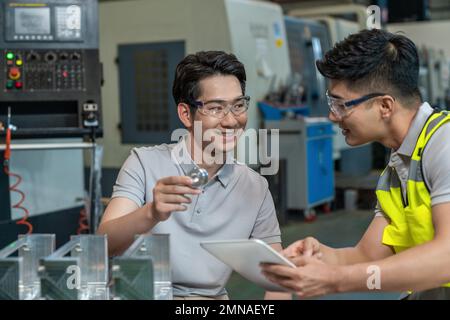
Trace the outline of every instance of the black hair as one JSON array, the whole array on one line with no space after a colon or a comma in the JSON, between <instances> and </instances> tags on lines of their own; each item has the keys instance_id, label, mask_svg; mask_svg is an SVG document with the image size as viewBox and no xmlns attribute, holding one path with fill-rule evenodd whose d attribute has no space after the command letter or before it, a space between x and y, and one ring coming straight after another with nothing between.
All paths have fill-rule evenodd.
<instances>
[{"instance_id":1,"label":"black hair","mask_svg":"<svg viewBox=\"0 0 450 320\"><path fill-rule=\"evenodd\" d=\"M201 94L199 85L199 81L213 75L233 75L239 80L242 91L245 94L246 73L243 64L237 59L235 55L226 53L222 51L203 51L188 55L176 66L175 77L172 90L174 100L176 104L183 102L191 105Z\"/></svg>"},{"instance_id":2,"label":"black hair","mask_svg":"<svg viewBox=\"0 0 450 320\"><path fill-rule=\"evenodd\" d=\"M373 29L371 30L364 30L349 36L344 40L336 44L331 50L327 52L322 60L316 61L316 65L320 73L327 78L345 81L349 87L368 93L377 92L390 94L402 101L406 106L413 101L422 100L418 86L419 68L419 58L415 44L405 36L398 34L393 34L383 30Z\"/></svg>"}]
</instances>

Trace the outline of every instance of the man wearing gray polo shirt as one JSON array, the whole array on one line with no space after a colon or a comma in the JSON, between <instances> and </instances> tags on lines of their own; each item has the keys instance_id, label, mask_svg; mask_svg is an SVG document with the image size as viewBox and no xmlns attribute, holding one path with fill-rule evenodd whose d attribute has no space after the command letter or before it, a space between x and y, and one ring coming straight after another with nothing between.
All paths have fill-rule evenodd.
<instances>
[{"instance_id":1,"label":"man wearing gray polo shirt","mask_svg":"<svg viewBox=\"0 0 450 320\"><path fill-rule=\"evenodd\" d=\"M405 292L404 299L450 299L450 113L433 110L428 103L423 102L418 87L419 63L416 47L411 40L402 35L389 33L382 30L364 30L345 39L326 54L324 59L317 62L318 70L331 81L327 94L330 111L329 118L341 127L347 143L353 146L376 141L392 150L389 162L379 179L376 192L378 202L375 216L361 240L355 247L334 249L326 246L313 238L297 241L285 250L285 254L293 256L298 267L294 270L279 266L264 266L264 272L269 279L282 285L301 296L308 297L338 292L357 292L375 290ZM320 260L310 255L321 256Z\"/></svg>"},{"instance_id":2,"label":"man wearing gray polo shirt","mask_svg":"<svg viewBox=\"0 0 450 320\"><path fill-rule=\"evenodd\" d=\"M178 115L188 132L176 143L133 149L120 171L113 192L111 201L105 211L98 233L107 234L110 255L121 254L132 242L135 235L149 232L170 234L170 254L174 295L177 298L196 298L227 299L225 285L232 270L200 247L200 241L256 238L261 239L277 250L281 250L280 231L273 202L266 179L246 166L235 161L232 156L237 140L246 126L249 96L245 96L245 83L246 77L244 67L233 55L215 50L189 55L177 65L172 93L177 106ZM207 169L209 180L202 188L194 188L187 174L196 166ZM286 296L270 292L266 297L277 298Z\"/></svg>"}]
</instances>

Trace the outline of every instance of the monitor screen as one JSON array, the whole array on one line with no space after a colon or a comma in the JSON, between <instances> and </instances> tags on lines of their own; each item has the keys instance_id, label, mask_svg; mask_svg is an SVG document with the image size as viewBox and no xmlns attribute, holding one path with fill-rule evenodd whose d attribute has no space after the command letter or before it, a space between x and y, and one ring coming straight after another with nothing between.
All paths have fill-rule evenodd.
<instances>
[{"instance_id":1,"label":"monitor screen","mask_svg":"<svg viewBox=\"0 0 450 320\"><path fill-rule=\"evenodd\" d=\"M42 8L15 8L14 14L15 26L15 34L27 34L32 35L49 34L51 33L50 20L50 8L46 7Z\"/></svg>"}]
</instances>

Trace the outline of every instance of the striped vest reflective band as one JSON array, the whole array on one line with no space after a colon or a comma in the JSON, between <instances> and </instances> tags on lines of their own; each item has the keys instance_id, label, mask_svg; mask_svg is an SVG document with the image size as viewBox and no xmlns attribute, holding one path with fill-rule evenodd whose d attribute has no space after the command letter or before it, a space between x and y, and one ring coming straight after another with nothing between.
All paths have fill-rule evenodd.
<instances>
[{"instance_id":1,"label":"striped vest reflective band","mask_svg":"<svg viewBox=\"0 0 450 320\"><path fill-rule=\"evenodd\" d=\"M433 113L427 120L420 134L412 155L406 187L406 200L403 199L400 180L397 173L394 168L387 166L381 175L379 179L376 191L377 198L383 212L389 217L390 221L389 225L385 227L382 240L382 243L393 247L395 252L398 253L409 248L428 242L434 238L434 227L432 222L431 205L431 200L429 190L423 178L422 169L422 157L427 143L436 130L445 123L450 121L450 113L445 112ZM443 285L450 288L450 283Z\"/></svg>"}]
</instances>

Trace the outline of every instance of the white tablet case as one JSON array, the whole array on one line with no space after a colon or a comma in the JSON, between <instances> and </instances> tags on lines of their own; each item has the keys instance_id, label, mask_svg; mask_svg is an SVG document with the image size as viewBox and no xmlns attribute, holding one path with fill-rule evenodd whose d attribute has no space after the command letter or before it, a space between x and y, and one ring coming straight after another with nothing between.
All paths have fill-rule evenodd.
<instances>
[{"instance_id":1,"label":"white tablet case","mask_svg":"<svg viewBox=\"0 0 450 320\"><path fill-rule=\"evenodd\" d=\"M277 252L263 241L256 239L246 239L244 240L205 241L200 244L203 248L244 277L269 291L287 291L286 289L271 282L261 273L260 263L272 263L295 267L295 265Z\"/></svg>"}]
</instances>

